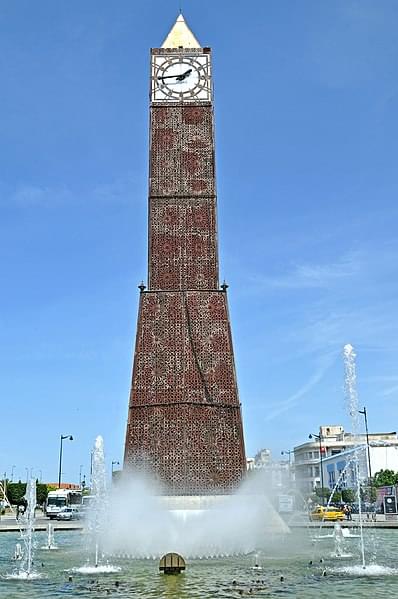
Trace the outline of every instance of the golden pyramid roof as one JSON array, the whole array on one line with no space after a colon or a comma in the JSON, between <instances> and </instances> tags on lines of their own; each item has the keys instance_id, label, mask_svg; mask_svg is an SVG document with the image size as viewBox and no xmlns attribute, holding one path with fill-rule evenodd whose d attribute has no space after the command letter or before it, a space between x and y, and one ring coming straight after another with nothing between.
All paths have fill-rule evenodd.
<instances>
[{"instance_id":1,"label":"golden pyramid roof","mask_svg":"<svg viewBox=\"0 0 398 599\"><path fill-rule=\"evenodd\" d=\"M161 47L164 48L177 48L181 47L186 48L201 48L200 44L186 23L184 18L182 14L180 14L177 19L163 43Z\"/></svg>"}]
</instances>

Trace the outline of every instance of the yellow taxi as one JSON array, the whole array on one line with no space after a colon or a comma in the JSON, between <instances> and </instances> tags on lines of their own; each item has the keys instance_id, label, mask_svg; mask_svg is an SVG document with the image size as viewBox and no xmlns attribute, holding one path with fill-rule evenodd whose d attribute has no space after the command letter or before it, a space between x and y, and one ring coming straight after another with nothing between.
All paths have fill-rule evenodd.
<instances>
[{"instance_id":1,"label":"yellow taxi","mask_svg":"<svg viewBox=\"0 0 398 599\"><path fill-rule=\"evenodd\" d=\"M310 520L329 521L336 521L345 519L345 515L343 511L337 508L333 507L328 507L318 506L310 512L309 516Z\"/></svg>"}]
</instances>

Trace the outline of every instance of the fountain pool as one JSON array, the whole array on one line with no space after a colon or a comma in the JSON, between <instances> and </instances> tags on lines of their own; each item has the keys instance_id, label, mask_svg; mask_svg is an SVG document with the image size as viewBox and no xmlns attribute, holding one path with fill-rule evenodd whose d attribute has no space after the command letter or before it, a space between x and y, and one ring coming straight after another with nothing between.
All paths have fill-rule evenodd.
<instances>
[{"instance_id":1,"label":"fountain pool","mask_svg":"<svg viewBox=\"0 0 398 599\"><path fill-rule=\"evenodd\" d=\"M290 535L280 538L276 544L250 555L225 558L188 560L186 573L176 576L167 576L158 573L158 559L134 560L111 557L112 564L120 567L120 572L94 575L73 572L86 561L84 534L74 531L57 533L57 551L36 550L34 566L40 577L29 581L9 579L5 576L13 571L12 557L19 535L12 533L0 533L0 597L16 599L61 599L67 597L117 597L123 599L132 598L181 599L230 598L243 596L260 597L278 597L282 595L303 599L320 598L337 599L363 599L373 596L380 599L398 596L398 570L395 559L397 530L378 530L379 547L377 553L377 564L373 563L371 554L366 555L367 567L364 571L361 567L361 557L357 545L354 559L337 560L332 557L335 541L326 539L322 541L322 562L314 558L314 550L308 529L294 529ZM47 533L36 533L39 547L46 545ZM261 569L253 571L254 558ZM365 552L368 544L365 530Z\"/></svg>"}]
</instances>

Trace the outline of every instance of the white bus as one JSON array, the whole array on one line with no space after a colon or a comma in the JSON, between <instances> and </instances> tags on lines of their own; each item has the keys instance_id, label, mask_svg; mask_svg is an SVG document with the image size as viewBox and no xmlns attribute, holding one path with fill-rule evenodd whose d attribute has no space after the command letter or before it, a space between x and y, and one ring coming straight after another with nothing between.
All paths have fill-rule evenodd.
<instances>
[{"instance_id":1,"label":"white bus","mask_svg":"<svg viewBox=\"0 0 398 599\"><path fill-rule=\"evenodd\" d=\"M82 509L90 509L92 506L93 502L96 498L95 496L91 495L84 495L82 498Z\"/></svg>"},{"instance_id":2,"label":"white bus","mask_svg":"<svg viewBox=\"0 0 398 599\"><path fill-rule=\"evenodd\" d=\"M46 502L46 514L51 520L57 517L61 509L65 507L76 506L80 506L82 502L82 494L81 490L58 489L50 492L48 494Z\"/></svg>"}]
</instances>

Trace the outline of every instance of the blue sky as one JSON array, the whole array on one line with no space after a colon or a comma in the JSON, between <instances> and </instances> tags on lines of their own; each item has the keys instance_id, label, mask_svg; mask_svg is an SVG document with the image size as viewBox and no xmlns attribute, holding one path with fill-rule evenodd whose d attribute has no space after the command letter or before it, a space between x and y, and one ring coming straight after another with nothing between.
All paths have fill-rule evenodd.
<instances>
[{"instance_id":1,"label":"blue sky","mask_svg":"<svg viewBox=\"0 0 398 599\"><path fill-rule=\"evenodd\" d=\"M398 5L394 0L254 1L246 5L237 1L183 0L185 18L202 44L213 47L216 100L216 136L221 278L229 283L229 300L248 456L267 446L275 455L300 443L321 424L341 424L350 429L344 404L342 346L349 341L358 350L358 401L367 407L371 432L398 429L397 221L398 89ZM97 434L104 435L108 462L122 459L137 312L138 284L146 275L149 47L160 45L178 14L179 1L84 0L1 0L0 5L0 256L1 295L0 384L1 408L0 469L23 479L28 468L48 481L57 479L59 434L72 433L76 440L65 445L63 479L78 480L80 464L88 475L90 449Z\"/></svg>"}]
</instances>

